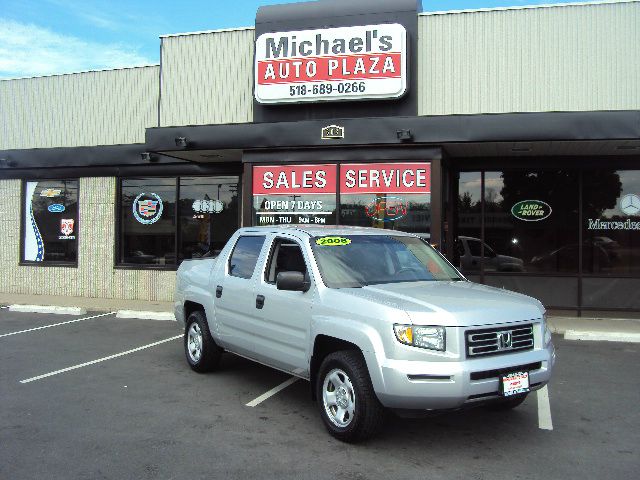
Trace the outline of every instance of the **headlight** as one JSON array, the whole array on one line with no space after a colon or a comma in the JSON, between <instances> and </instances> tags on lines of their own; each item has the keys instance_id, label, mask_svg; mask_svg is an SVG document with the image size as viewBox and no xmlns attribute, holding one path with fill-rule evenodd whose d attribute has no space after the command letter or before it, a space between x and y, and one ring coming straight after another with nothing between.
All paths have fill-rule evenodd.
<instances>
[{"instance_id":1,"label":"headlight","mask_svg":"<svg viewBox=\"0 0 640 480\"><path fill-rule=\"evenodd\" d=\"M422 326L402 325L394 324L394 332L398 341L404 344L427 349L444 351L446 346L445 337L445 328L441 326Z\"/></svg>"}]
</instances>

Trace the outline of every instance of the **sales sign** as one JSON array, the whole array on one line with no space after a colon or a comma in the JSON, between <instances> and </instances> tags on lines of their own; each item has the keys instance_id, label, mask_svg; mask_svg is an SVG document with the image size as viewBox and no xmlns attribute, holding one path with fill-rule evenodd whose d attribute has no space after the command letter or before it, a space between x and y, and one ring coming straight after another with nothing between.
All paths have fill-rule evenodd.
<instances>
[{"instance_id":1,"label":"sales sign","mask_svg":"<svg viewBox=\"0 0 640 480\"><path fill-rule=\"evenodd\" d=\"M406 30L401 24L380 24L313 30L267 33L260 35L256 41L255 66L255 97L258 102L268 104L279 103L400 98L407 90L407 65Z\"/></svg>"},{"instance_id":2,"label":"sales sign","mask_svg":"<svg viewBox=\"0 0 640 480\"><path fill-rule=\"evenodd\" d=\"M281 166L253 166L253 195L285 195L336 194L336 178L337 170L336 165L285 165Z\"/></svg>"}]
</instances>

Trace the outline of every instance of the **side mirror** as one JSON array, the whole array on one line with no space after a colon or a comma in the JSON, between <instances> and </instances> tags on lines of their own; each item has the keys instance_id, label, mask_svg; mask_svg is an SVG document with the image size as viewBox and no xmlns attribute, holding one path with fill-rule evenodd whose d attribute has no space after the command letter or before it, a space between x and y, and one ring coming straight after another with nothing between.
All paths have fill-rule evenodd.
<instances>
[{"instance_id":1,"label":"side mirror","mask_svg":"<svg viewBox=\"0 0 640 480\"><path fill-rule=\"evenodd\" d=\"M303 273L295 271L287 271L278 273L276 280L276 285L278 290L298 291L305 292L309 290L310 286L310 282L305 277Z\"/></svg>"}]
</instances>

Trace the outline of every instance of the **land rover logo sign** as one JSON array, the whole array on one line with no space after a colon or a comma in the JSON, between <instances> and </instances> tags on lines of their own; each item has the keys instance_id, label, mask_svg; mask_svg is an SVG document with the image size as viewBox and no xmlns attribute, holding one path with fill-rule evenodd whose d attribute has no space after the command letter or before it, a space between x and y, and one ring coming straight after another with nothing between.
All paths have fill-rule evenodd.
<instances>
[{"instance_id":1,"label":"land rover logo sign","mask_svg":"<svg viewBox=\"0 0 640 480\"><path fill-rule=\"evenodd\" d=\"M551 215L552 211L551 207L545 202L538 200L524 200L518 202L512 207L511 212L513 216L520 220L527 221L540 221L546 219Z\"/></svg>"},{"instance_id":2,"label":"land rover logo sign","mask_svg":"<svg viewBox=\"0 0 640 480\"><path fill-rule=\"evenodd\" d=\"M257 102L266 104L330 101L347 101L359 99L390 99L402 97L407 89L407 33L405 27L399 24L370 25L296 31L265 33L256 38L254 92Z\"/></svg>"},{"instance_id":3,"label":"land rover logo sign","mask_svg":"<svg viewBox=\"0 0 640 480\"><path fill-rule=\"evenodd\" d=\"M344 127L336 125L330 125L322 128L322 139L326 140L329 139L344 139Z\"/></svg>"}]
</instances>

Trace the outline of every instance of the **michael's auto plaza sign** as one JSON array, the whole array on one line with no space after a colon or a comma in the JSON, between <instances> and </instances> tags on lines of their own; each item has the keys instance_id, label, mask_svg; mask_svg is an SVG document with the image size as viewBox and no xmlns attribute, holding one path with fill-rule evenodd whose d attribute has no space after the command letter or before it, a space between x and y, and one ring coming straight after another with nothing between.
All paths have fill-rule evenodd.
<instances>
[{"instance_id":1,"label":"michael's auto plaza sign","mask_svg":"<svg viewBox=\"0 0 640 480\"><path fill-rule=\"evenodd\" d=\"M407 86L407 67L406 30L400 23L371 25L314 30L267 33L260 35L256 41L255 66L255 99L261 103L278 103L397 98L405 93Z\"/></svg>"}]
</instances>

